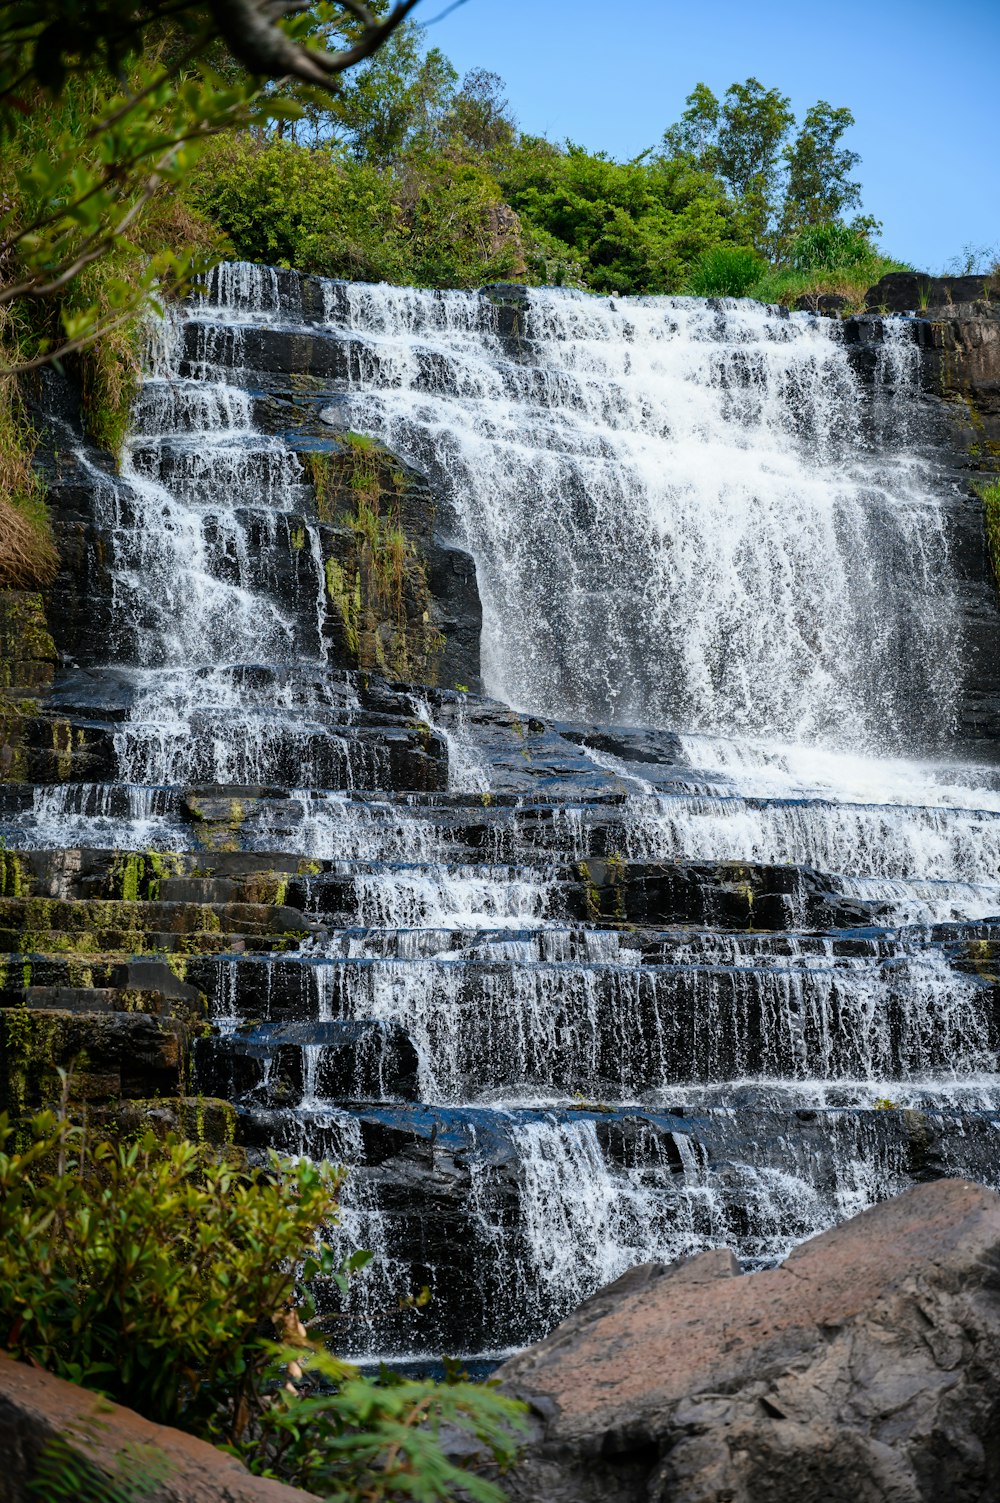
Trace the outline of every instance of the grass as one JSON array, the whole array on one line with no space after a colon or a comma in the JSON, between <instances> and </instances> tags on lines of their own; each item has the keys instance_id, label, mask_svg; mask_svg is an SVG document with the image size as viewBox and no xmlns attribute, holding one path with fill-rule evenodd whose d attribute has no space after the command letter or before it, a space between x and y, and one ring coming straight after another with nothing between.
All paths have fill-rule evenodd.
<instances>
[{"instance_id":1,"label":"grass","mask_svg":"<svg viewBox=\"0 0 1000 1503\"><path fill-rule=\"evenodd\" d=\"M871 287L889 273L913 270L905 263L874 253L850 264L832 268L795 269L790 267L774 269L764 274L748 291L747 295L761 302L794 306L800 298L833 294L846 298L846 311L857 312L864 308L866 294Z\"/></svg>"},{"instance_id":2,"label":"grass","mask_svg":"<svg viewBox=\"0 0 1000 1503\"><path fill-rule=\"evenodd\" d=\"M745 297L760 279L766 268L766 262L753 249L721 244L710 248L700 256L692 269L685 292L689 295L704 297Z\"/></svg>"},{"instance_id":3,"label":"grass","mask_svg":"<svg viewBox=\"0 0 1000 1503\"><path fill-rule=\"evenodd\" d=\"M35 589L50 583L58 566L58 556L53 539L43 486L32 464L37 439L27 415L20 383L14 375L0 373L0 588ZM0 368L16 352L19 343L17 326L11 308L0 308Z\"/></svg>"},{"instance_id":4,"label":"grass","mask_svg":"<svg viewBox=\"0 0 1000 1503\"><path fill-rule=\"evenodd\" d=\"M1000 479L974 487L983 501L984 526L987 551L996 586L1000 591Z\"/></svg>"}]
</instances>

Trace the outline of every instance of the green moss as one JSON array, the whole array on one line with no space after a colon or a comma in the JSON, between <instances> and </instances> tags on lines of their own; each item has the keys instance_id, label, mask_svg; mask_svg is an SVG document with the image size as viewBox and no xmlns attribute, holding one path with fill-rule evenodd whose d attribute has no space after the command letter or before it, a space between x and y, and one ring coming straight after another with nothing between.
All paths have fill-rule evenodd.
<instances>
[{"instance_id":1,"label":"green moss","mask_svg":"<svg viewBox=\"0 0 1000 1503\"><path fill-rule=\"evenodd\" d=\"M444 645L444 637L430 621L430 596L423 562L401 525L401 506L409 481L393 456L372 438L350 433L339 436L337 449L304 455L303 463L313 487L319 520L348 531L350 543L324 562L328 601L340 624L346 654L358 668L373 668L389 677L433 679L432 658Z\"/></svg>"},{"instance_id":2,"label":"green moss","mask_svg":"<svg viewBox=\"0 0 1000 1503\"><path fill-rule=\"evenodd\" d=\"M996 587L1000 592L1000 480L985 483L976 487L983 504L984 529L987 554Z\"/></svg>"},{"instance_id":3,"label":"green moss","mask_svg":"<svg viewBox=\"0 0 1000 1503\"><path fill-rule=\"evenodd\" d=\"M30 889L30 880L23 859L15 852L0 847L0 896L17 898L26 894Z\"/></svg>"},{"instance_id":4,"label":"green moss","mask_svg":"<svg viewBox=\"0 0 1000 1503\"><path fill-rule=\"evenodd\" d=\"M327 595L343 626L346 644L351 655L356 658L358 654L358 619L360 612L360 578L355 579L353 588L349 587L344 571L335 559L329 557L325 562L325 572Z\"/></svg>"},{"instance_id":5,"label":"green moss","mask_svg":"<svg viewBox=\"0 0 1000 1503\"><path fill-rule=\"evenodd\" d=\"M577 871L584 887L584 898L587 917L588 921L595 922L601 918L601 898L600 891L593 879L588 863L583 860L577 864Z\"/></svg>"}]
</instances>

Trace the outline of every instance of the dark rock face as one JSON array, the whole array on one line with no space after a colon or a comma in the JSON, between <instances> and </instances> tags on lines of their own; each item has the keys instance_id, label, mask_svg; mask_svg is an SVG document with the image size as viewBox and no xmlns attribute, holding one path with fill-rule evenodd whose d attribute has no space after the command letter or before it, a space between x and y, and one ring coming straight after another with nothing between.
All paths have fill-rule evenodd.
<instances>
[{"instance_id":1,"label":"dark rock face","mask_svg":"<svg viewBox=\"0 0 1000 1503\"><path fill-rule=\"evenodd\" d=\"M957 317L974 309L977 316L1000 317L1000 277L994 274L937 277L915 272L897 272L885 276L869 290L866 296L866 306L873 311L887 314L918 313L931 319L946 311Z\"/></svg>"},{"instance_id":2,"label":"dark rock face","mask_svg":"<svg viewBox=\"0 0 1000 1503\"><path fill-rule=\"evenodd\" d=\"M913 1190L801 1245L781 1267L740 1278L728 1252L711 1252L677 1264L639 1266L588 1301L544 1341L504 1364L498 1374L505 1390L528 1400L534 1415L534 1439L506 1485L516 1503L849 1503L988 1503L1000 1494L1000 1196L964 1181L943 1181Z\"/></svg>"}]
</instances>

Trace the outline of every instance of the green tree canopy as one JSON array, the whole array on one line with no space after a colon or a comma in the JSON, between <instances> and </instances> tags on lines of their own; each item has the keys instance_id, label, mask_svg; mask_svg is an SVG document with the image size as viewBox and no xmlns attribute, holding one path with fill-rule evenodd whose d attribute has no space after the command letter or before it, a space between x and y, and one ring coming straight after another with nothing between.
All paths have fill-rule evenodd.
<instances>
[{"instance_id":1,"label":"green tree canopy","mask_svg":"<svg viewBox=\"0 0 1000 1503\"><path fill-rule=\"evenodd\" d=\"M820 100L806 112L800 129L792 136L795 119L787 96L752 77L730 86L721 100L702 82L688 96L682 118L665 132L663 146L668 157L685 157L720 178L729 196L739 204L754 245L771 258L779 256L803 226L834 221L860 204L860 185L850 176L861 158L842 144L842 136L855 123L851 110Z\"/></svg>"}]
</instances>

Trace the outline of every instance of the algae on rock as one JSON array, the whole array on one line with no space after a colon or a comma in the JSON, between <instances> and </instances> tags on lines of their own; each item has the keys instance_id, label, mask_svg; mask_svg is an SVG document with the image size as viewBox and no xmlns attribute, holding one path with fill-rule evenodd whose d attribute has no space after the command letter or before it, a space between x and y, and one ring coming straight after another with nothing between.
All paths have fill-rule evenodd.
<instances>
[{"instance_id":1,"label":"algae on rock","mask_svg":"<svg viewBox=\"0 0 1000 1503\"><path fill-rule=\"evenodd\" d=\"M324 566L331 633L347 667L376 671L396 680L436 681L436 655L444 645L443 635L431 621L432 600L420 544L404 530L403 510L414 481L392 454L372 438L346 432L331 449L306 453L302 458L314 492L316 509L323 531Z\"/></svg>"}]
</instances>

